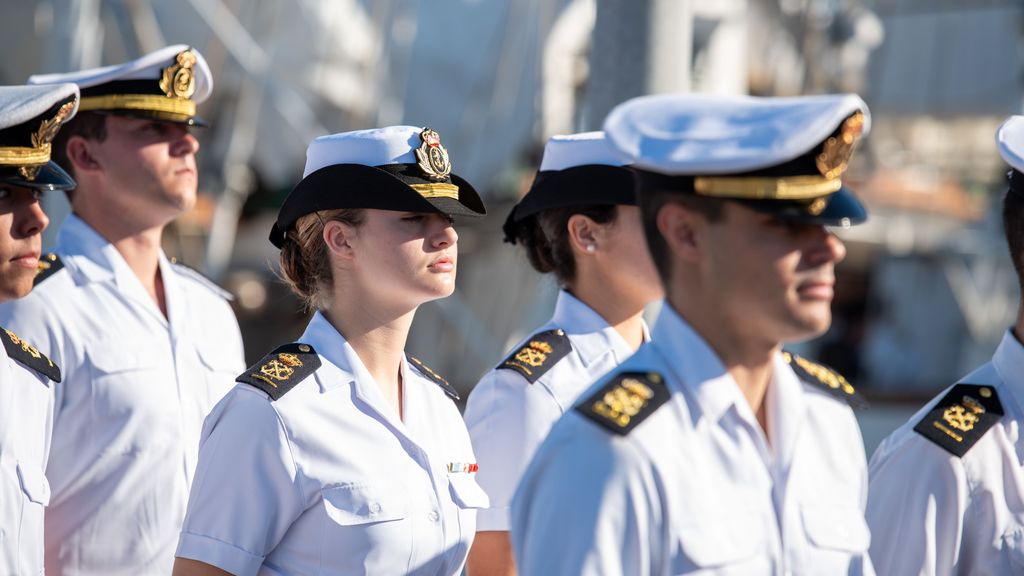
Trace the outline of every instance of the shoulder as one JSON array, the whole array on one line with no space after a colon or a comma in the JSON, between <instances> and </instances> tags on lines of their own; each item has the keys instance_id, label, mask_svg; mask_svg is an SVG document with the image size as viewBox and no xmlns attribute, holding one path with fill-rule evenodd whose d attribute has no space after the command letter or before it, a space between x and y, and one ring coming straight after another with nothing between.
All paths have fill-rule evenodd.
<instances>
[{"instance_id":1,"label":"shoulder","mask_svg":"<svg viewBox=\"0 0 1024 576\"><path fill-rule=\"evenodd\" d=\"M782 357L801 380L842 400L854 408L859 410L868 408L868 403L843 376L826 365L818 363L788 351L782 351Z\"/></svg>"},{"instance_id":2,"label":"shoulder","mask_svg":"<svg viewBox=\"0 0 1024 576\"><path fill-rule=\"evenodd\" d=\"M444 392L448 396L453 400L458 401L460 397L454 387L449 384L448 381L420 360L412 356L407 354L407 359L411 367L424 377L440 387Z\"/></svg>"},{"instance_id":3,"label":"shoulder","mask_svg":"<svg viewBox=\"0 0 1024 576\"><path fill-rule=\"evenodd\" d=\"M533 384L563 358L573 350L568 336L561 328L554 328L546 331L539 332L527 339L508 356L496 369L501 370L510 370L518 373L524 377L528 383Z\"/></svg>"},{"instance_id":4,"label":"shoulder","mask_svg":"<svg viewBox=\"0 0 1024 576\"><path fill-rule=\"evenodd\" d=\"M926 411L922 418L918 416L912 430L960 459L1004 416L1004 410L995 385L961 383L955 385Z\"/></svg>"},{"instance_id":5,"label":"shoulder","mask_svg":"<svg viewBox=\"0 0 1024 576\"><path fill-rule=\"evenodd\" d=\"M272 402L277 400L315 372L321 365L321 361L315 350L309 345L301 343L291 343L279 347L248 368L236 378L237 382L248 384L266 393Z\"/></svg>"},{"instance_id":6,"label":"shoulder","mask_svg":"<svg viewBox=\"0 0 1024 576\"><path fill-rule=\"evenodd\" d=\"M55 382L61 382L61 373L59 367L30 343L10 330L0 328L0 338L3 342L7 355L27 368L42 375Z\"/></svg>"},{"instance_id":7,"label":"shoulder","mask_svg":"<svg viewBox=\"0 0 1024 576\"><path fill-rule=\"evenodd\" d=\"M624 369L606 377L601 383L590 389L575 406L575 411L593 422L618 435L627 435L669 400L671 395L666 385L664 377L661 373L654 371L634 371Z\"/></svg>"},{"instance_id":8,"label":"shoulder","mask_svg":"<svg viewBox=\"0 0 1024 576\"><path fill-rule=\"evenodd\" d=\"M235 296L198 271L175 260L171 260L172 268L178 275L186 281L201 288L205 291L216 296L222 300L233 301Z\"/></svg>"}]
</instances>

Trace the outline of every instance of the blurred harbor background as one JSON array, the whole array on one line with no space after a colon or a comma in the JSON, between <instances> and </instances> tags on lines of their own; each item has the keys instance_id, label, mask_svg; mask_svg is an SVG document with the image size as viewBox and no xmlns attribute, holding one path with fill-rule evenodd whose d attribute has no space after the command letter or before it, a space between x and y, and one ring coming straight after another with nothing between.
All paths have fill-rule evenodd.
<instances>
[{"instance_id":1,"label":"blurred harbor background","mask_svg":"<svg viewBox=\"0 0 1024 576\"><path fill-rule=\"evenodd\" d=\"M544 139L553 134L598 129L609 108L628 98L648 93L685 92L782 96L857 91L872 109L873 126L846 178L872 212L868 224L839 232L850 252L838 272L834 325L827 335L792 347L843 372L874 406L860 415L868 450L938 391L989 357L1017 311L1018 288L1002 236L999 213L1006 171L995 148L994 131L1007 115L1022 113L1024 6L1020 1L833 0L0 0L9 54L0 61L0 84L21 84L32 73L65 71L120 62L171 43L191 44L205 55L215 75L214 97L199 109L212 126L200 132L200 199L197 209L180 219L166 237L166 253L200 270L233 292L250 362L299 334L306 320L299 303L275 277L276 252L266 239L278 205L301 176L307 142L318 135L390 124L429 126L441 134L457 172L474 183L487 199L489 217L458 223L460 254L458 289L453 297L421 307L407 348L448 378L465 396L482 373L502 359L509 347L549 317L557 287L532 271L521 252L501 242L500 224L534 177ZM53 222L45 238L48 246L68 207L57 193L45 198Z\"/></svg>"}]
</instances>

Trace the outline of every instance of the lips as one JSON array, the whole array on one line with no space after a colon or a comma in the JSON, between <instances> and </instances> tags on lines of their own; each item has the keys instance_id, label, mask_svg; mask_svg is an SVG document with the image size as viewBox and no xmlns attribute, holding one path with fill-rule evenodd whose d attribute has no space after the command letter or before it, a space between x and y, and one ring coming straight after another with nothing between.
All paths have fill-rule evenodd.
<instances>
[{"instance_id":1,"label":"lips","mask_svg":"<svg viewBox=\"0 0 1024 576\"><path fill-rule=\"evenodd\" d=\"M453 259L446 255L434 260L428 267L430 270L438 272L448 272L453 271L455 267L455 263Z\"/></svg>"},{"instance_id":2,"label":"lips","mask_svg":"<svg viewBox=\"0 0 1024 576\"><path fill-rule=\"evenodd\" d=\"M802 297L818 300L831 300L834 296L834 280L816 280L802 283L798 286L797 291Z\"/></svg>"},{"instance_id":3,"label":"lips","mask_svg":"<svg viewBox=\"0 0 1024 576\"><path fill-rule=\"evenodd\" d=\"M11 259L10 261L17 266L35 270L38 268L40 253L38 252L31 252L29 253L21 254Z\"/></svg>"}]
</instances>

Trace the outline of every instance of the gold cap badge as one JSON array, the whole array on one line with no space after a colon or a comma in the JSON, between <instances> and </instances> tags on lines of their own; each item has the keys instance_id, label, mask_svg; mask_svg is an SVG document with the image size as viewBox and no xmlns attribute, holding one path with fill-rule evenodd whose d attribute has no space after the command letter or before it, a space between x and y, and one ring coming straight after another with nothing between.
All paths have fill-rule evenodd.
<instances>
[{"instance_id":1,"label":"gold cap badge","mask_svg":"<svg viewBox=\"0 0 1024 576\"><path fill-rule=\"evenodd\" d=\"M419 166L424 172L427 178L438 181L446 179L451 172L451 165L448 153L441 143L440 135L432 129L425 128L420 132L421 145L415 152Z\"/></svg>"},{"instance_id":2,"label":"gold cap badge","mask_svg":"<svg viewBox=\"0 0 1024 576\"><path fill-rule=\"evenodd\" d=\"M189 99L195 93L195 79L193 68L197 60L195 55L190 49L177 54L175 63L164 69L159 83L160 89L164 91L167 96L172 98Z\"/></svg>"},{"instance_id":3,"label":"gold cap badge","mask_svg":"<svg viewBox=\"0 0 1024 576\"><path fill-rule=\"evenodd\" d=\"M839 178L846 170L856 144L864 129L865 121L865 116L863 112L858 111L845 120L837 136L830 137L825 141L822 152L815 159L815 163L820 173L827 179Z\"/></svg>"}]
</instances>

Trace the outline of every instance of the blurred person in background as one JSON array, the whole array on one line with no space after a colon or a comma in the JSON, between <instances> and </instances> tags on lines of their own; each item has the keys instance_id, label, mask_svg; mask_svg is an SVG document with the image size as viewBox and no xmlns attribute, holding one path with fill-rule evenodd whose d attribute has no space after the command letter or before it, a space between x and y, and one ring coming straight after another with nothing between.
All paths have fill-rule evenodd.
<instances>
[{"instance_id":1,"label":"blurred person in background","mask_svg":"<svg viewBox=\"0 0 1024 576\"><path fill-rule=\"evenodd\" d=\"M321 136L310 144L303 178L286 199L271 232L271 242L281 250L281 275L314 313L299 341L281 346L247 370L205 423L199 464L177 553L175 576L282 574L461 574L475 532L477 510L487 506L487 497L475 480L477 466L452 386L423 363L404 352L411 323L420 304L451 295L455 287L458 239L452 216L481 216L486 210L472 185L451 172L451 162L437 132L405 125Z\"/></svg>"},{"instance_id":2,"label":"blurred person in background","mask_svg":"<svg viewBox=\"0 0 1024 576\"><path fill-rule=\"evenodd\" d=\"M1024 420L1024 309L1006 331L990 362L965 376L934 399L880 444L871 460L867 517L872 530L871 555L881 575L1016 574L1024 569L1024 441L1019 434ZM1002 157L1010 167L1008 189L1003 201L1003 223L1009 250L1020 283L1024 287L1024 116L1013 116L999 128L996 140Z\"/></svg>"},{"instance_id":3,"label":"blurred person in background","mask_svg":"<svg viewBox=\"0 0 1024 576\"><path fill-rule=\"evenodd\" d=\"M44 509L49 499L49 486L44 475L50 445L54 398L48 389L61 380L60 368L36 347L10 330L0 327L0 447L0 574L43 574L43 531ZM64 190L74 187L74 180L51 159L51 142L64 123L74 116L78 105L78 88L71 83L49 86L0 86L0 302L15 300L29 294L37 272L48 264L41 257L42 234L49 222L39 201L45 191Z\"/></svg>"},{"instance_id":4,"label":"blurred person in background","mask_svg":"<svg viewBox=\"0 0 1024 576\"><path fill-rule=\"evenodd\" d=\"M594 575L711 573L746 574L873 574L863 510L867 494L866 461L858 425L849 404L858 401L854 389L838 373L782 350L782 344L822 335L830 325L835 265L845 257L844 245L827 228L864 221L865 211L840 178L868 121L866 105L855 95L770 99L693 95L639 97L615 107L603 125L609 141L631 161L638 176L638 199L648 246L665 288L666 300L648 343L596 385L583 392L573 409L556 423L528 467L511 502L511 535L518 569L523 575L572 574Z\"/></svg>"},{"instance_id":5,"label":"blurred person in background","mask_svg":"<svg viewBox=\"0 0 1024 576\"><path fill-rule=\"evenodd\" d=\"M636 200L634 173L617 158L601 132L552 137L546 145L539 172L531 188L509 214L504 227L505 241L522 245L533 268L543 274L552 273L561 288L552 319L517 346L505 360L482 378L469 396L465 418L480 466L478 481L489 496L490 507L479 514L476 537L467 567L471 576L515 574L509 531L508 508L517 483L539 443L585 388L634 353L650 336L642 315L646 304L662 296L661 286L647 250Z\"/></svg>"},{"instance_id":6,"label":"blurred person in background","mask_svg":"<svg viewBox=\"0 0 1024 576\"><path fill-rule=\"evenodd\" d=\"M244 368L241 336L226 293L192 270L171 262L160 249L164 226L195 205L197 189L196 153L200 147L189 127L200 122L195 106L207 98L213 85L209 69L197 50L173 45L120 65L30 78L32 84L76 83L81 91L80 112L53 141L53 159L76 178L77 188L68 192L72 211L59 230L54 254L45 256L46 269L37 277L35 289L28 297L0 306L0 324L25 334L64 369L64 380L50 387L54 402L53 437L46 473L52 491L45 519L46 568L52 573L96 576L169 574L197 458L203 419L229 388L231 375Z\"/></svg>"}]
</instances>

